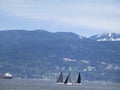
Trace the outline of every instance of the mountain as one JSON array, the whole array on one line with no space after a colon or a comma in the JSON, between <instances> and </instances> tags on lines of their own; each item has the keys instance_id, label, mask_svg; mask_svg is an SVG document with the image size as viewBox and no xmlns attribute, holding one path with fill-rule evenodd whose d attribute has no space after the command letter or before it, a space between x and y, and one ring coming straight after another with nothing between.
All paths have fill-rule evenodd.
<instances>
[{"instance_id":1,"label":"mountain","mask_svg":"<svg viewBox=\"0 0 120 90\"><path fill-rule=\"evenodd\" d=\"M101 33L103 34L94 35L90 37L90 39L98 41L120 41L120 33Z\"/></svg>"},{"instance_id":2,"label":"mountain","mask_svg":"<svg viewBox=\"0 0 120 90\"><path fill-rule=\"evenodd\" d=\"M72 78L74 81L76 77L75 77L78 72L81 72L82 80L100 80L118 82L120 81L120 76L119 78L120 72L120 43L119 41L113 42L99 42L95 40L90 39L83 36L80 36L71 32L65 33L67 32L59 32L53 33L43 30L25 31L27 30L10 30L6 31L0 31L0 74L7 72L8 72L12 73L15 78L27 78L48 79L56 79L57 75L61 71L66 74L70 71L72 72Z\"/></svg>"}]
</instances>

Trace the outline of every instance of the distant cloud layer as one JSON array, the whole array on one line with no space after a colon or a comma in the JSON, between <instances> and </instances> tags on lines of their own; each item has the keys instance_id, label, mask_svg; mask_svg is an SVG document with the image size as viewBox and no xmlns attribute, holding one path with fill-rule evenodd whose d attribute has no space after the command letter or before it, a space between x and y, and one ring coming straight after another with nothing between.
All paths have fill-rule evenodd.
<instances>
[{"instance_id":1,"label":"distant cloud layer","mask_svg":"<svg viewBox=\"0 0 120 90\"><path fill-rule=\"evenodd\" d=\"M98 30L102 30L106 32L120 32L120 1L118 0L0 0L0 13L6 13L10 18L10 16L15 17L32 20L33 21L42 22L40 21L48 22L52 22L59 25L63 26L67 25L68 26L80 28L80 27L94 29Z\"/></svg>"}]
</instances>

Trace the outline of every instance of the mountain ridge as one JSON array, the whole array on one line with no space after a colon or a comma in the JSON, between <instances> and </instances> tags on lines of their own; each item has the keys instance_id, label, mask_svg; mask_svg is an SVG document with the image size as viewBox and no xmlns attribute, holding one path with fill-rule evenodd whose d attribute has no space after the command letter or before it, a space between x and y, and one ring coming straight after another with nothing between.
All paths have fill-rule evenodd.
<instances>
[{"instance_id":1,"label":"mountain ridge","mask_svg":"<svg viewBox=\"0 0 120 90\"><path fill-rule=\"evenodd\" d=\"M120 56L120 43L119 41L113 42L98 42L98 41L87 38L79 38L79 35L72 33L63 33L65 32L59 33L60 32L54 33L48 32L43 30L43 31L38 30L36 31L28 31L24 30L20 31L15 30L13 31L0 31L0 73L11 72L16 78L20 77L21 78L38 78L42 79L46 78L55 79L55 75L60 71L67 72L71 70L72 70L73 74L80 71L83 77L83 80L101 80L119 82L120 80L119 76L120 74Z\"/></svg>"}]
</instances>

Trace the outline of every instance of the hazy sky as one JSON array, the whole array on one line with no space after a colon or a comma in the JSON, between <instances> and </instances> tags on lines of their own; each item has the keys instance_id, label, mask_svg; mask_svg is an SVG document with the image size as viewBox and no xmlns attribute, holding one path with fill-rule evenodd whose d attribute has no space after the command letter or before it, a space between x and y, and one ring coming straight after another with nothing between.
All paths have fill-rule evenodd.
<instances>
[{"instance_id":1,"label":"hazy sky","mask_svg":"<svg viewBox=\"0 0 120 90\"><path fill-rule=\"evenodd\" d=\"M0 0L0 30L23 29L31 30L40 29L46 30L52 32L74 32L81 35L85 36L89 36L95 34L106 32L113 32L120 33L120 0Z\"/></svg>"}]
</instances>

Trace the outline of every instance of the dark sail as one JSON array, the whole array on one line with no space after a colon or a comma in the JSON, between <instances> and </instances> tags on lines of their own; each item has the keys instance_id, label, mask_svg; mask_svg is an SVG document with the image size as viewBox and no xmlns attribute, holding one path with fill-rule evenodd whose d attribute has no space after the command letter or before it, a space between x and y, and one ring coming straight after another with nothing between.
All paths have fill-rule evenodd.
<instances>
[{"instance_id":1,"label":"dark sail","mask_svg":"<svg viewBox=\"0 0 120 90\"><path fill-rule=\"evenodd\" d=\"M76 84L77 83L81 83L81 76L79 72L77 80Z\"/></svg>"},{"instance_id":2,"label":"dark sail","mask_svg":"<svg viewBox=\"0 0 120 90\"><path fill-rule=\"evenodd\" d=\"M59 76L57 81L55 82L58 83L63 83L63 76L62 71Z\"/></svg>"},{"instance_id":3,"label":"dark sail","mask_svg":"<svg viewBox=\"0 0 120 90\"><path fill-rule=\"evenodd\" d=\"M66 79L64 83L66 84L67 83L71 83L71 74L70 72Z\"/></svg>"}]
</instances>

